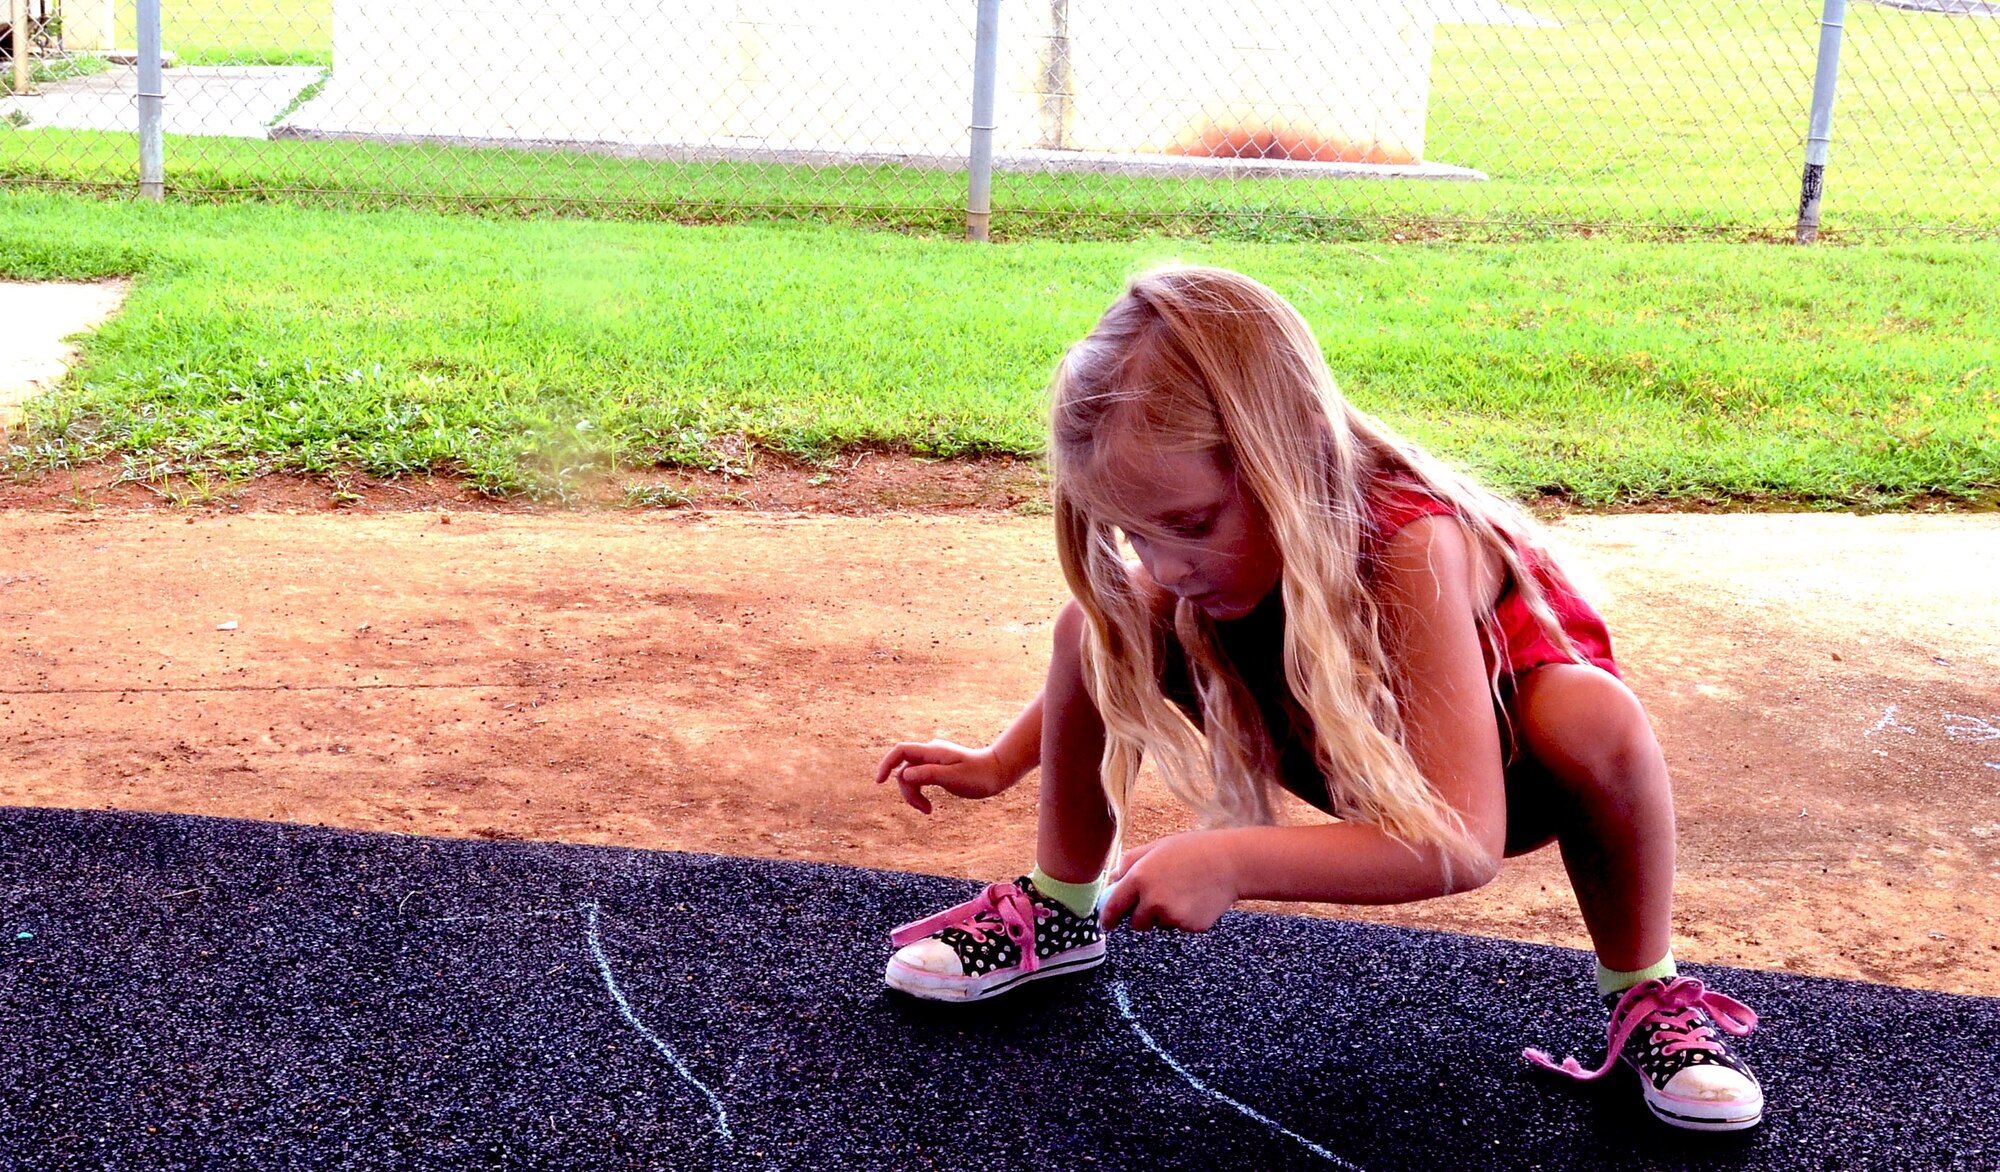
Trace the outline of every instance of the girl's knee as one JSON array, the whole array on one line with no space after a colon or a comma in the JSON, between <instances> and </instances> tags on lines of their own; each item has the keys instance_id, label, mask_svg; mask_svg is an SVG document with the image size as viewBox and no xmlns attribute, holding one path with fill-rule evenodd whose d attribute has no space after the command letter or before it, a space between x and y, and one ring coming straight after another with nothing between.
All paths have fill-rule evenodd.
<instances>
[{"instance_id":1,"label":"girl's knee","mask_svg":"<svg viewBox=\"0 0 2000 1172\"><path fill-rule=\"evenodd\" d=\"M1623 682L1598 667L1564 664L1539 668L1524 682L1519 693L1522 740L1526 749L1548 772L1567 784L1613 785L1649 777L1661 769L1659 749L1643 707Z\"/></svg>"}]
</instances>

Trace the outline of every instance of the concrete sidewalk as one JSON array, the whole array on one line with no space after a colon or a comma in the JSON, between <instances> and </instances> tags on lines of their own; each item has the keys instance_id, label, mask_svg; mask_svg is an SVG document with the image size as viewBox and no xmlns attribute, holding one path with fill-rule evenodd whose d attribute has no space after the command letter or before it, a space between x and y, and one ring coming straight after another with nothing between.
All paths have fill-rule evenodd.
<instances>
[{"instance_id":1,"label":"concrete sidewalk","mask_svg":"<svg viewBox=\"0 0 2000 1172\"><path fill-rule=\"evenodd\" d=\"M0 282L0 336L7 340L0 344L0 435L20 420L22 403L61 381L76 353L66 340L93 328L119 309L130 286L127 280L93 282Z\"/></svg>"},{"instance_id":2,"label":"concrete sidewalk","mask_svg":"<svg viewBox=\"0 0 2000 1172\"><path fill-rule=\"evenodd\" d=\"M164 71L163 129L165 134L269 139L269 123L324 72L319 66L214 66L173 68ZM137 133L137 69L133 66L115 66L105 72L43 85L38 93L0 98L0 120L16 112L27 119L25 129L59 128Z\"/></svg>"}]
</instances>

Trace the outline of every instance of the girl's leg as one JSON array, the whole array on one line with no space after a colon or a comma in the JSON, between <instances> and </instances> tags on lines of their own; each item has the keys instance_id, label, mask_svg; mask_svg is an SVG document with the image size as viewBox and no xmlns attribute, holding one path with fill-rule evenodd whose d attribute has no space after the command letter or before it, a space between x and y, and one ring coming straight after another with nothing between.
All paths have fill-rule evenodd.
<instances>
[{"instance_id":1,"label":"girl's leg","mask_svg":"<svg viewBox=\"0 0 2000 1172\"><path fill-rule=\"evenodd\" d=\"M1637 982L1641 969L1668 974L1675 839L1671 792L1663 756L1638 700L1616 677L1596 667L1564 664L1537 668L1519 681L1510 711L1523 760L1509 774L1509 854L1556 837L1601 965L1599 991L1613 1010L1608 1032L1614 1051L1598 1071L1581 1077L1596 1077L1621 1061L1638 1072L1648 1109L1671 1126L1716 1131L1745 1129L1761 1121L1764 1103L1761 1087L1722 1034L1748 1032L1755 1015L1740 1003L1669 975ZM1559 1070L1547 1056L1531 1051L1533 1059Z\"/></svg>"},{"instance_id":2,"label":"girl's leg","mask_svg":"<svg viewBox=\"0 0 2000 1172\"><path fill-rule=\"evenodd\" d=\"M1558 663L1537 668L1519 681L1510 707L1516 740L1528 759L1509 772L1509 854L1523 852L1556 837L1600 962L1612 970L1635 971L1659 962L1669 953L1676 847L1671 788L1664 759L1639 701L1619 679L1596 667Z\"/></svg>"},{"instance_id":3,"label":"girl's leg","mask_svg":"<svg viewBox=\"0 0 2000 1172\"><path fill-rule=\"evenodd\" d=\"M1053 655L1044 691L1038 831L1037 862L1048 877L1069 884L1093 884L1103 873L1116 830L1112 810L1101 783L1101 760L1105 742L1105 727L1085 687L1080 659L1086 619L1079 605L1071 600L1060 610L1055 623Z\"/></svg>"},{"instance_id":4,"label":"girl's leg","mask_svg":"<svg viewBox=\"0 0 2000 1172\"><path fill-rule=\"evenodd\" d=\"M1026 981L1083 970L1101 964L1106 948L1093 911L1115 830L1113 815L1099 779L1105 734L1102 721L1085 688L1080 664L1085 617L1072 601L1056 618L1054 655L1042 698L1041 763L1037 869L1014 885L996 882L971 901L895 930L890 937L898 947L884 976L891 988L937 1000L972 1001L998 995ZM1035 905L1024 936L1017 934L1024 899Z\"/></svg>"}]
</instances>

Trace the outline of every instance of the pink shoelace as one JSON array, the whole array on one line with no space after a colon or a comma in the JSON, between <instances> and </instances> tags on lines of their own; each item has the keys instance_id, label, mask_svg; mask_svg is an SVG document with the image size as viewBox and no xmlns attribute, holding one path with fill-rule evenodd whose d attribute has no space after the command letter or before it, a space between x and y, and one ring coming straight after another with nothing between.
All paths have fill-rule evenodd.
<instances>
[{"instance_id":1,"label":"pink shoelace","mask_svg":"<svg viewBox=\"0 0 2000 1172\"><path fill-rule=\"evenodd\" d=\"M971 900L924 919L906 924L891 932L892 945L898 948L946 928L959 928L983 943L992 932L1001 932L1022 950L1021 969L1032 973L1040 964L1034 946L1036 921L1054 915L1048 908L1037 906L1025 891L1011 883L993 883Z\"/></svg>"},{"instance_id":2,"label":"pink shoelace","mask_svg":"<svg viewBox=\"0 0 2000 1172\"><path fill-rule=\"evenodd\" d=\"M1724 1032L1737 1036L1747 1035L1757 1024L1757 1014L1738 1000L1706 989L1698 978L1676 977L1668 981L1648 980L1627 990L1612 1013L1609 1029L1609 1050L1601 1067L1587 1072L1572 1055L1557 1065L1546 1052L1529 1047L1522 1056L1535 1065L1584 1081L1599 1078L1614 1068L1630 1036L1643 1025L1655 1025L1654 1038L1669 1038L1661 1052L1666 1055L1692 1049L1719 1052L1724 1048L1711 1027L1699 1021L1700 1011L1705 1009Z\"/></svg>"}]
</instances>

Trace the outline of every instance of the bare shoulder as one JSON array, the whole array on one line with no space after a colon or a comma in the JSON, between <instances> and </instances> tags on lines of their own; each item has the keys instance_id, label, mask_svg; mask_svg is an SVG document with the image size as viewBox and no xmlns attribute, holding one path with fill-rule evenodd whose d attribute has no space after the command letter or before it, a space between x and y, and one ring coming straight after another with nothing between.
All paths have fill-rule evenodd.
<instances>
[{"instance_id":1,"label":"bare shoulder","mask_svg":"<svg viewBox=\"0 0 2000 1172\"><path fill-rule=\"evenodd\" d=\"M1457 517L1441 514L1418 518L1394 534L1381 548L1375 578L1384 601L1423 608L1439 605L1467 605L1481 613L1493 606L1505 584L1506 568L1497 555L1476 546L1468 530Z\"/></svg>"}]
</instances>

